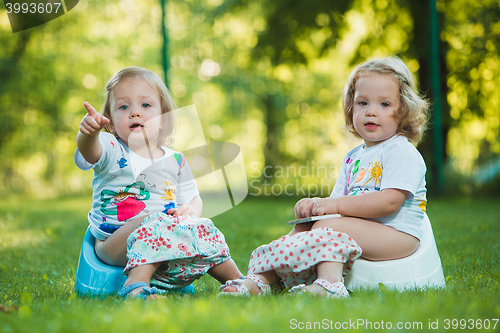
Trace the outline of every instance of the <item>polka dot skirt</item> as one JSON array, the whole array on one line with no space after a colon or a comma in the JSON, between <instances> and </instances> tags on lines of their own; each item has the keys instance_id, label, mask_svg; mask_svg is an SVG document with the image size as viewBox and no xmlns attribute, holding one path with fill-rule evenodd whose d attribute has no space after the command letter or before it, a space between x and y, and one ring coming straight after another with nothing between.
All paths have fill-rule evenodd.
<instances>
[{"instance_id":1,"label":"polka dot skirt","mask_svg":"<svg viewBox=\"0 0 500 333\"><path fill-rule=\"evenodd\" d=\"M248 273L253 274L274 270L281 279L286 287L292 287L302 283L310 284L317 278L316 269L316 265L321 262L327 261L344 263L343 276L347 275L356 259L360 257L362 251L355 241L346 234L334 230L330 228L319 228L309 231L299 233L291 236L287 235L280 238L266 245L262 245L253 251L250 261Z\"/></svg>"}]
</instances>

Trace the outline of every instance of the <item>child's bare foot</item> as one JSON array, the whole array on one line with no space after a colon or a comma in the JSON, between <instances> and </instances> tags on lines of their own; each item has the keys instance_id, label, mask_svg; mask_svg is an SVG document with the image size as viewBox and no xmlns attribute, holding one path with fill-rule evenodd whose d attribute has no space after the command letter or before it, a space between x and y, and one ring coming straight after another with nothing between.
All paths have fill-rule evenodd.
<instances>
[{"instance_id":1,"label":"child's bare foot","mask_svg":"<svg viewBox=\"0 0 500 333\"><path fill-rule=\"evenodd\" d=\"M219 295L242 296L259 295L263 295L271 293L271 288L268 283L267 285L264 281L259 275L251 274L247 276L240 279L227 281L220 289L221 291Z\"/></svg>"},{"instance_id":2,"label":"child's bare foot","mask_svg":"<svg viewBox=\"0 0 500 333\"><path fill-rule=\"evenodd\" d=\"M146 301L157 300L165 297L159 295L163 294L167 291L159 289L155 287L151 287L147 282L141 281L136 283L127 284L122 287L118 293L118 296L125 297L126 299L131 298L138 298Z\"/></svg>"},{"instance_id":3,"label":"child's bare foot","mask_svg":"<svg viewBox=\"0 0 500 333\"><path fill-rule=\"evenodd\" d=\"M241 284L246 287L250 295L256 295L260 294L260 291L256 283L249 279L242 279ZM221 290L221 292L226 293L239 293L239 288L235 285L237 284L225 284ZM236 281L240 282L237 280L233 280L231 281Z\"/></svg>"},{"instance_id":4,"label":"child's bare foot","mask_svg":"<svg viewBox=\"0 0 500 333\"><path fill-rule=\"evenodd\" d=\"M145 293L144 289L140 287L135 289L130 292L128 297L131 298L135 299L136 298L144 298L145 302L146 301L157 300L162 298L166 298L165 296L161 296L157 294L147 294L145 298L144 297L143 294Z\"/></svg>"},{"instance_id":5,"label":"child's bare foot","mask_svg":"<svg viewBox=\"0 0 500 333\"><path fill-rule=\"evenodd\" d=\"M329 293L325 288L317 284L312 284L304 287L304 290L308 293L319 296L324 297L326 297Z\"/></svg>"},{"instance_id":6,"label":"child's bare foot","mask_svg":"<svg viewBox=\"0 0 500 333\"><path fill-rule=\"evenodd\" d=\"M331 283L329 281L322 279L317 279L310 285L301 285L293 287L290 291L293 294L298 294L309 293L317 296L331 298L339 298L348 297L349 294L342 281Z\"/></svg>"}]
</instances>

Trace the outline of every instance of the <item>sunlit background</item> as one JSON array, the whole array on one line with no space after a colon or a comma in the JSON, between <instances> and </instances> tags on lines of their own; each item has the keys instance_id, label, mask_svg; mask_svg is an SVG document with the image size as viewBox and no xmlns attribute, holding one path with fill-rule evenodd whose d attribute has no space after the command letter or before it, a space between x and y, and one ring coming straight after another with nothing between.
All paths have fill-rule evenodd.
<instances>
[{"instance_id":1,"label":"sunlit background","mask_svg":"<svg viewBox=\"0 0 500 333\"><path fill-rule=\"evenodd\" d=\"M397 55L404 59L420 83L420 88L427 97L432 98L429 41L429 5L427 1L407 0L377 0L315 1L293 0L165 0L167 43L167 67L163 67L162 4L160 0L112 0L98 1L81 0L74 9L56 20L22 32L13 34L4 6L0 4L0 189L6 194L36 195L43 198L90 189L91 173L78 170L72 162L79 122L85 113L82 103L87 100L98 109L102 107L104 86L115 72L126 66L139 66L151 69L163 78L166 69L168 85L179 107L196 104L206 139L236 143L241 147L252 194L281 194L273 184L292 184L296 194L301 185L323 186L325 195L333 186L342 157L351 148L361 143L345 130L340 99L344 83L353 66L369 58ZM432 193L470 194L480 192L498 194L500 163L500 52L500 6L498 0L441 0L437 2L439 29L439 60L441 85L444 176L442 188L438 188L432 124L419 148L428 164L428 184Z\"/></svg>"}]
</instances>

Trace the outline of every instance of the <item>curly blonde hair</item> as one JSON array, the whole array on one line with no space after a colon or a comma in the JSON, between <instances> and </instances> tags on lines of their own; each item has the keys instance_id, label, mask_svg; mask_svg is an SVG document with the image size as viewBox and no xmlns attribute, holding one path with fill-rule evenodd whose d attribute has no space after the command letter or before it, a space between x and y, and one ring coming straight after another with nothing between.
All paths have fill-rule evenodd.
<instances>
[{"instance_id":1,"label":"curly blonde hair","mask_svg":"<svg viewBox=\"0 0 500 333\"><path fill-rule=\"evenodd\" d=\"M133 78L139 78L143 79L152 87L158 91L160 98L162 114L161 119L161 129L159 135L158 146L164 145L169 147L173 142L174 116L172 111L177 107L171 95L164 82L153 72L147 69L139 67L126 67L115 73L105 86L105 101L101 113L110 120L110 126L105 127L106 131L116 136L117 134L112 123L111 110L113 108L114 100L114 94L117 86L126 79Z\"/></svg>"},{"instance_id":2,"label":"curly blonde hair","mask_svg":"<svg viewBox=\"0 0 500 333\"><path fill-rule=\"evenodd\" d=\"M396 133L403 135L412 143L418 143L421 139L426 127L428 116L429 103L423 98L418 93L414 79L409 69L401 59L393 57L387 57L387 58L370 60L355 67L349 77L344 89L342 98L346 126L350 132L360 139L361 137L355 130L353 122L353 107L355 91L358 80L369 75L374 73L390 75L396 79L399 84L400 98L400 107L396 112L395 117L399 118L399 125Z\"/></svg>"}]
</instances>

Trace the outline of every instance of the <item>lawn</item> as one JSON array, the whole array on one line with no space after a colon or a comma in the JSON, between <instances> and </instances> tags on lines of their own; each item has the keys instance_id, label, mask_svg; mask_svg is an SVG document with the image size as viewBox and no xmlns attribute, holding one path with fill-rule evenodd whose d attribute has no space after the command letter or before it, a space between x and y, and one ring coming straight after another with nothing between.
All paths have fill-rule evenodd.
<instances>
[{"instance_id":1,"label":"lawn","mask_svg":"<svg viewBox=\"0 0 500 333\"><path fill-rule=\"evenodd\" d=\"M27 200L5 197L0 206L0 332L123 332L148 331L177 332L182 331L277 332L303 328L354 331L381 331L389 327L393 331L419 330L428 331L430 326L441 331L464 328L469 331L500 331L500 303L500 207L498 199L430 199L428 210L442 262L447 285L446 290L431 290L400 293L389 291L356 291L346 300L329 300L306 296L293 297L285 294L252 299L216 298L219 283L207 275L195 283L196 296L173 296L158 302L123 301L114 295L103 299L77 296L74 292L74 280L82 239L87 227L86 216L90 203L90 195L45 200ZM259 245L270 241L288 231L287 221L293 217L294 198L248 198L236 208L212 219L225 235L236 263L244 273L251 251Z\"/></svg>"}]
</instances>

